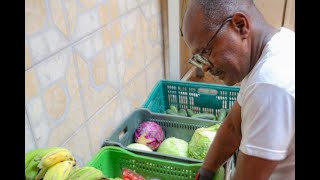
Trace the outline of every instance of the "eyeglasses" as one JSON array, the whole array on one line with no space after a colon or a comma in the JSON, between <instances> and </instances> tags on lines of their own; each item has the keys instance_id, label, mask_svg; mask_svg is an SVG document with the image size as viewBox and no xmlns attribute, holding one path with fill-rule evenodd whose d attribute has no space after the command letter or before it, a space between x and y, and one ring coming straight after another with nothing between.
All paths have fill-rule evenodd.
<instances>
[{"instance_id":1,"label":"eyeglasses","mask_svg":"<svg viewBox=\"0 0 320 180\"><path fill-rule=\"evenodd\" d=\"M194 55L187 61L191 64L192 64L197 67L202 69L204 64L205 65L211 64L207 58L203 57L204 52L208 47L210 43L222 28L226 23L232 20L232 16L228 18L221 24L221 25L216 32L211 38L208 42L206 46L201 52Z\"/></svg>"}]
</instances>

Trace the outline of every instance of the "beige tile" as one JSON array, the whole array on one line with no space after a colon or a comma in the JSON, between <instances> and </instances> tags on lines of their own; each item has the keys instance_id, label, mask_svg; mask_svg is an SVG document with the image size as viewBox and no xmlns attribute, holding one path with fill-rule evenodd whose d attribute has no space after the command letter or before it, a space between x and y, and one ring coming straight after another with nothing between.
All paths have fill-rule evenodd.
<instances>
[{"instance_id":1,"label":"beige tile","mask_svg":"<svg viewBox=\"0 0 320 180\"><path fill-rule=\"evenodd\" d=\"M145 100L147 96L147 94L146 75L144 71L143 72L136 76L135 77L123 90L123 94L126 99L127 100L129 101L131 106L134 108L140 107Z\"/></svg>"},{"instance_id":2,"label":"beige tile","mask_svg":"<svg viewBox=\"0 0 320 180\"><path fill-rule=\"evenodd\" d=\"M119 15L119 13L118 0L110 0L109 5L110 8L109 9L111 17L112 19L113 17L113 19L118 17Z\"/></svg>"},{"instance_id":3,"label":"beige tile","mask_svg":"<svg viewBox=\"0 0 320 180\"><path fill-rule=\"evenodd\" d=\"M98 10L94 11L87 11L80 14L79 14L77 18L78 18L72 37L75 40L81 38L89 33L90 33L96 30L100 27L99 16Z\"/></svg>"},{"instance_id":4,"label":"beige tile","mask_svg":"<svg viewBox=\"0 0 320 180\"><path fill-rule=\"evenodd\" d=\"M48 146L55 146L60 145L66 141L85 121L84 112L80 95L80 91L77 77L75 68L74 59L69 59L70 65L67 70L65 78L66 79L56 83L64 85L65 91L67 91L66 95L68 99L67 104L66 110L62 116L59 121L53 123L54 125L51 130L51 133L48 142Z\"/></svg>"},{"instance_id":5,"label":"beige tile","mask_svg":"<svg viewBox=\"0 0 320 180\"><path fill-rule=\"evenodd\" d=\"M36 35L29 38L29 43L31 50L32 59L33 63L36 63L43 59L48 57L48 56L64 47L68 44L68 42L65 36L57 29L52 27L45 30L44 32L36 34Z\"/></svg>"},{"instance_id":6,"label":"beige tile","mask_svg":"<svg viewBox=\"0 0 320 180\"><path fill-rule=\"evenodd\" d=\"M148 37L145 43L147 44L145 45L148 49L145 54L146 54L145 65L147 65L151 63L154 58L159 56L163 54L162 39L160 28L161 27L160 24L159 16L155 16L150 19L149 20L148 26L146 31L148 32Z\"/></svg>"},{"instance_id":7,"label":"beige tile","mask_svg":"<svg viewBox=\"0 0 320 180\"><path fill-rule=\"evenodd\" d=\"M152 41L159 41L160 39L160 31L161 27L160 26L159 18L158 16L154 16L156 17L151 18L149 26L149 39Z\"/></svg>"},{"instance_id":8,"label":"beige tile","mask_svg":"<svg viewBox=\"0 0 320 180\"><path fill-rule=\"evenodd\" d=\"M89 136L86 130L85 126L83 126L62 146L70 150L76 160L76 164L78 167L82 167L86 165L91 159L90 140Z\"/></svg>"},{"instance_id":9,"label":"beige tile","mask_svg":"<svg viewBox=\"0 0 320 180\"><path fill-rule=\"evenodd\" d=\"M101 53L96 56L96 58L91 62L93 63L92 66L93 66L92 69L94 83L98 86L105 84L107 79L107 66L105 58L103 53Z\"/></svg>"},{"instance_id":10,"label":"beige tile","mask_svg":"<svg viewBox=\"0 0 320 180\"><path fill-rule=\"evenodd\" d=\"M162 56L155 58L151 64L146 68L146 72L147 86L147 94L150 94L152 90L155 85L159 80L164 79L164 69Z\"/></svg>"},{"instance_id":11,"label":"beige tile","mask_svg":"<svg viewBox=\"0 0 320 180\"><path fill-rule=\"evenodd\" d=\"M81 4L86 8L84 9L89 9L94 7L96 3L96 0L80 0Z\"/></svg>"},{"instance_id":12,"label":"beige tile","mask_svg":"<svg viewBox=\"0 0 320 180\"><path fill-rule=\"evenodd\" d=\"M111 19L111 15L110 13L108 4L101 4L98 9L99 11L100 24L103 25L107 24L110 20Z\"/></svg>"},{"instance_id":13,"label":"beige tile","mask_svg":"<svg viewBox=\"0 0 320 180\"><path fill-rule=\"evenodd\" d=\"M36 148L36 145L32 135L32 129L30 128L29 121L25 112L25 152L27 152Z\"/></svg>"},{"instance_id":14,"label":"beige tile","mask_svg":"<svg viewBox=\"0 0 320 180\"><path fill-rule=\"evenodd\" d=\"M77 20L77 9L78 9L77 5L76 0L65 0L64 2L66 10L67 11L65 11L67 15L68 21L67 21L69 25L69 38L74 32L75 27Z\"/></svg>"},{"instance_id":15,"label":"beige tile","mask_svg":"<svg viewBox=\"0 0 320 180\"><path fill-rule=\"evenodd\" d=\"M112 35L111 26L108 26L102 29L103 38L104 46L106 47L110 47L112 43Z\"/></svg>"},{"instance_id":16,"label":"beige tile","mask_svg":"<svg viewBox=\"0 0 320 180\"><path fill-rule=\"evenodd\" d=\"M39 85L37 79L36 74L34 70L35 69L31 69L25 72L25 100L27 101L33 97L37 95L38 95L39 89Z\"/></svg>"},{"instance_id":17,"label":"beige tile","mask_svg":"<svg viewBox=\"0 0 320 180\"><path fill-rule=\"evenodd\" d=\"M47 147L47 142L50 135L52 124L50 120L47 116L45 112L44 106L43 104L40 96L36 96L28 101L26 101L26 109L28 114L28 118L30 122L30 124L34 134L34 138L37 145L37 147Z\"/></svg>"},{"instance_id":18,"label":"beige tile","mask_svg":"<svg viewBox=\"0 0 320 180\"><path fill-rule=\"evenodd\" d=\"M30 48L28 44L27 43L26 41L25 43L25 69L30 68L32 65L31 56L30 52Z\"/></svg>"},{"instance_id":19,"label":"beige tile","mask_svg":"<svg viewBox=\"0 0 320 180\"><path fill-rule=\"evenodd\" d=\"M47 14L44 0L26 0L25 3L25 33L30 34L37 32L43 28L44 28L46 18Z\"/></svg>"},{"instance_id":20,"label":"beige tile","mask_svg":"<svg viewBox=\"0 0 320 180\"><path fill-rule=\"evenodd\" d=\"M135 34L128 34L128 35L124 37L123 42L124 50L125 52L125 56L127 59L131 59L133 56L136 49L135 46L135 40L133 35Z\"/></svg>"},{"instance_id":21,"label":"beige tile","mask_svg":"<svg viewBox=\"0 0 320 180\"><path fill-rule=\"evenodd\" d=\"M138 1L136 0L126 0L127 11L128 10L132 9L138 6Z\"/></svg>"},{"instance_id":22,"label":"beige tile","mask_svg":"<svg viewBox=\"0 0 320 180\"><path fill-rule=\"evenodd\" d=\"M67 32L66 23L64 17L61 1L57 0L50 0L50 5L51 11L53 18L55 24L62 33L67 37Z\"/></svg>"},{"instance_id":23,"label":"beige tile","mask_svg":"<svg viewBox=\"0 0 320 180\"><path fill-rule=\"evenodd\" d=\"M88 125L88 127L91 139L92 145L92 152L95 153L99 150L104 140L105 140L111 135L113 131L120 123L122 119L122 110L120 102L120 97L116 96L112 101L107 104L89 120Z\"/></svg>"},{"instance_id":24,"label":"beige tile","mask_svg":"<svg viewBox=\"0 0 320 180\"><path fill-rule=\"evenodd\" d=\"M46 88L51 84L60 79L64 77L69 64L68 63L72 58L72 54L70 50L71 49L68 49L56 54L48 59L47 59L38 66L35 67L37 73L41 88Z\"/></svg>"},{"instance_id":25,"label":"beige tile","mask_svg":"<svg viewBox=\"0 0 320 180\"><path fill-rule=\"evenodd\" d=\"M89 60L95 57L97 53L99 53L104 48L103 35L101 31L97 31L92 35L85 39L80 41L74 48L76 49L77 53L79 53L84 59Z\"/></svg>"},{"instance_id":26,"label":"beige tile","mask_svg":"<svg viewBox=\"0 0 320 180\"><path fill-rule=\"evenodd\" d=\"M101 87L96 87L93 81L91 80L93 75L91 72L89 64L91 62L87 62L78 55L76 56L79 69L79 76L80 76L84 99L86 110L88 117L92 116L101 106L107 102L116 94L117 90L109 84L105 86Z\"/></svg>"},{"instance_id":27,"label":"beige tile","mask_svg":"<svg viewBox=\"0 0 320 180\"><path fill-rule=\"evenodd\" d=\"M137 33L133 32L129 34L128 34L127 38L123 39L123 46L125 58L124 65L125 70L124 72L123 79L122 81L123 85L127 84L130 80L136 76L136 74L140 72L144 67L144 58L145 54L144 53L144 49L139 47L138 43L130 43L130 41L135 42L139 41L136 36L136 34ZM128 45L134 46L134 50L132 52L130 49L126 49L131 46Z\"/></svg>"},{"instance_id":28,"label":"beige tile","mask_svg":"<svg viewBox=\"0 0 320 180\"><path fill-rule=\"evenodd\" d=\"M114 40L116 41L120 40L121 36L122 36L121 31L122 33L122 29L119 21L116 21L116 22L112 24L112 32Z\"/></svg>"},{"instance_id":29,"label":"beige tile","mask_svg":"<svg viewBox=\"0 0 320 180\"><path fill-rule=\"evenodd\" d=\"M46 90L43 95L43 99L46 110L49 116L54 119L59 119L63 114L66 110L67 102L67 95L65 94L65 90L57 84L54 84L54 85Z\"/></svg>"}]
</instances>

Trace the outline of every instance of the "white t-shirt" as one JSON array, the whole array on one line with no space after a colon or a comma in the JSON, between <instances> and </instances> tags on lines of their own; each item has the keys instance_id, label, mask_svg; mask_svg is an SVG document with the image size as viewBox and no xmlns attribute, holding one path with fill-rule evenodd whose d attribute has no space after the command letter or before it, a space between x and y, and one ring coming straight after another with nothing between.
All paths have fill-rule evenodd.
<instances>
[{"instance_id":1,"label":"white t-shirt","mask_svg":"<svg viewBox=\"0 0 320 180\"><path fill-rule=\"evenodd\" d=\"M245 154L271 160L281 160L275 169L269 180L288 180L295 179L295 35L293 31L282 27L279 32L274 35L264 48L261 56L257 63L249 74L245 77L241 83L240 89L237 100L241 108L241 115L242 121L241 126L242 138L240 146L240 150Z\"/></svg>"}]
</instances>

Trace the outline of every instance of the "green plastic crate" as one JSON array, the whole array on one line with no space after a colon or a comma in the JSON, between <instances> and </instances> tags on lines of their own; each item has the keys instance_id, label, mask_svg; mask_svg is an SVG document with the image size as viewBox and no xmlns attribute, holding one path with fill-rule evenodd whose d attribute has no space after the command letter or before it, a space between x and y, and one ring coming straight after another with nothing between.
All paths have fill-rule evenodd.
<instances>
[{"instance_id":1,"label":"green plastic crate","mask_svg":"<svg viewBox=\"0 0 320 180\"><path fill-rule=\"evenodd\" d=\"M163 180L194 180L198 170L202 164L198 163L190 164L165 160L144 156L135 154L119 147L111 146L107 146L100 149L99 151L87 165L94 167L102 171L104 175L110 178L121 177L123 167L124 168L128 168L134 171L148 179L153 178ZM225 175L224 174L224 167L219 168L220 173L219 177L213 178L216 180L223 180Z\"/></svg>"},{"instance_id":2,"label":"green plastic crate","mask_svg":"<svg viewBox=\"0 0 320 180\"><path fill-rule=\"evenodd\" d=\"M152 112L161 113L165 113L165 110L169 108L170 105L174 105L179 109L192 109L194 112L199 113L205 112L210 113L216 115L221 108L230 109L236 99L239 92L240 88L239 86L229 86L217 84L212 84L196 82L184 81L178 81L160 80L155 86L147 99L143 105L144 108L149 108Z\"/></svg>"},{"instance_id":3,"label":"green plastic crate","mask_svg":"<svg viewBox=\"0 0 320 180\"><path fill-rule=\"evenodd\" d=\"M128 150L137 154L174 161L188 163L200 163L204 161L191 158L186 158L160 153L154 151L150 152L127 148L128 145L135 142L135 138L134 133L141 123L147 121L152 121L158 123L162 128L164 132L166 138L171 137L175 137L189 142L192 136L196 129L203 127L208 127L216 124L221 122L210 120L205 120L201 119L199 120L185 117L181 116L173 116L165 114L153 113L149 110L145 108L141 108L133 110L130 115L126 117L122 123L111 133L110 137L107 137L105 141L103 142L102 147L111 145L120 147L124 149Z\"/></svg>"}]
</instances>

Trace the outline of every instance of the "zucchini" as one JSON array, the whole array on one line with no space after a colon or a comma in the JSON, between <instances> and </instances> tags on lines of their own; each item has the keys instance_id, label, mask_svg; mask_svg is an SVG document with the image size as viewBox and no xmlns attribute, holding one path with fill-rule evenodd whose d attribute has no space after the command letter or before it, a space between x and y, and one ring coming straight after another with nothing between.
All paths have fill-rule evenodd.
<instances>
[{"instance_id":1,"label":"zucchini","mask_svg":"<svg viewBox=\"0 0 320 180\"><path fill-rule=\"evenodd\" d=\"M179 113L179 115L187 117L188 116L186 110L184 109L180 109L178 113Z\"/></svg>"},{"instance_id":2,"label":"zucchini","mask_svg":"<svg viewBox=\"0 0 320 180\"><path fill-rule=\"evenodd\" d=\"M188 109L186 110L189 117L192 117L195 113L190 109Z\"/></svg>"},{"instance_id":3,"label":"zucchini","mask_svg":"<svg viewBox=\"0 0 320 180\"><path fill-rule=\"evenodd\" d=\"M177 106L171 105L170 108L171 110L177 113L178 113L178 111L176 107Z\"/></svg>"},{"instance_id":4,"label":"zucchini","mask_svg":"<svg viewBox=\"0 0 320 180\"><path fill-rule=\"evenodd\" d=\"M199 114L195 114L190 117L196 118L205 119L211 120L215 120L215 115L208 113L197 113Z\"/></svg>"},{"instance_id":5,"label":"zucchini","mask_svg":"<svg viewBox=\"0 0 320 180\"><path fill-rule=\"evenodd\" d=\"M217 115L217 121L223 121L227 114L227 109L220 109Z\"/></svg>"},{"instance_id":6,"label":"zucchini","mask_svg":"<svg viewBox=\"0 0 320 180\"><path fill-rule=\"evenodd\" d=\"M166 112L167 114L174 115L181 115L171 109L167 109Z\"/></svg>"}]
</instances>

